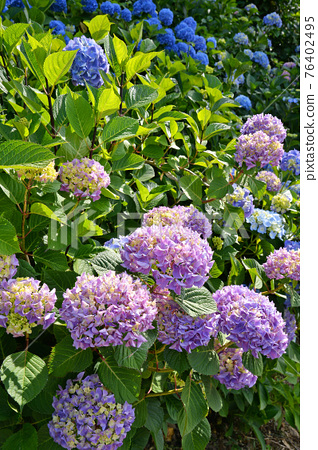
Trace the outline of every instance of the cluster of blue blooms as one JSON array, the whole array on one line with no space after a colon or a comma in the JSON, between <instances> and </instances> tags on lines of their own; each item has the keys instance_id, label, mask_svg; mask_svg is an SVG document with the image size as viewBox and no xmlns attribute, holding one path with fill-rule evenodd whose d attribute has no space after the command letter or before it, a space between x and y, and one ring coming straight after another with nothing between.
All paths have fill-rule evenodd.
<instances>
[{"instance_id":1,"label":"cluster of blue blooms","mask_svg":"<svg viewBox=\"0 0 318 450\"><path fill-rule=\"evenodd\" d=\"M288 97L283 97L282 100L287 102L291 104L293 103L298 104L300 100L298 99L300 98Z\"/></svg>"},{"instance_id":2,"label":"cluster of blue blooms","mask_svg":"<svg viewBox=\"0 0 318 450\"><path fill-rule=\"evenodd\" d=\"M82 0L83 11L91 13L95 12L98 7L98 4L96 0Z\"/></svg>"},{"instance_id":3,"label":"cluster of blue blooms","mask_svg":"<svg viewBox=\"0 0 318 450\"><path fill-rule=\"evenodd\" d=\"M275 12L268 14L263 18L263 23L266 25L271 26L275 26L279 28L281 28L282 24L282 21L279 15Z\"/></svg>"},{"instance_id":4,"label":"cluster of blue blooms","mask_svg":"<svg viewBox=\"0 0 318 450\"><path fill-rule=\"evenodd\" d=\"M271 239L273 239L277 236L281 240L285 234L285 232L282 215L274 212L255 208L254 213L249 217L245 219L250 224L250 228L252 231L255 230L262 234L268 233Z\"/></svg>"},{"instance_id":5,"label":"cluster of blue blooms","mask_svg":"<svg viewBox=\"0 0 318 450\"><path fill-rule=\"evenodd\" d=\"M101 11L103 14L107 14L111 16L113 16L117 15L118 18L121 12L121 8L119 4L113 3L109 1L106 1L102 3L100 7Z\"/></svg>"},{"instance_id":6,"label":"cluster of blue blooms","mask_svg":"<svg viewBox=\"0 0 318 450\"><path fill-rule=\"evenodd\" d=\"M253 55L252 60L260 65L264 68L268 68L269 64L269 60L267 54L261 51L257 51L253 53Z\"/></svg>"},{"instance_id":7,"label":"cluster of blue blooms","mask_svg":"<svg viewBox=\"0 0 318 450\"><path fill-rule=\"evenodd\" d=\"M235 34L233 40L237 43L243 45L247 45L249 44L249 40L247 35L244 33L240 32L240 33Z\"/></svg>"},{"instance_id":8,"label":"cluster of blue blooms","mask_svg":"<svg viewBox=\"0 0 318 450\"><path fill-rule=\"evenodd\" d=\"M286 171L290 171L294 173L297 177L300 173L300 152L301 151L294 149L287 152L285 152L281 161L281 165L280 166L281 170Z\"/></svg>"},{"instance_id":9,"label":"cluster of blue blooms","mask_svg":"<svg viewBox=\"0 0 318 450\"><path fill-rule=\"evenodd\" d=\"M250 98L244 95L240 95L236 97L235 100L236 101L244 108L248 111L250 111L252 107L252 104Z\"/></svg>"},{"instance_id":10,"label":"cluster of blue blooms","mask_svg":"<svg viewBox=\"0 0 318 450\"><path fill-rule=\"evenodd\" d=\"M67 12L67 4L66 0L55 0L53 4L50 7L51 10L55 12Z\"/></svg>"}]
</instances>

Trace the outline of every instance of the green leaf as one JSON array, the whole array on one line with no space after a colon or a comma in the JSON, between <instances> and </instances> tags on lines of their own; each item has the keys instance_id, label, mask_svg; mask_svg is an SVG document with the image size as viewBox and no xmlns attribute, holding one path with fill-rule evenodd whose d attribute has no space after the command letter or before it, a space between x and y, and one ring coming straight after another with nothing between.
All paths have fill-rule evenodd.
<instances>
[{"instance_id":1,"label":"green leaf","mask_svg":"<svg viewBox=\"0 0 318 450\"><path fill-rule=\"evenodd\" d=\"M201 125L201 128L204 129L209 121L211 116L211 111L206 108L204 108L198 112L197 115L199 121Z\"/></svg>"},{"instance_id":2,"label":"green leaf","mask_svg":"<svg viewBox=\"0 0 318 450\"><path fill-rule=\"evenodd\" d=\"M248 177L248 184L254 196L261 200L265 194L266 192L266 183L263 182L251 177Z\"/></svg>"},{"instance_id":3,"label":"green leaf","mask_svg":"<svg viewBox=\"0 0 318 450\"><path fill-rule=\"evenodd\" d=\"M164 412L161 406L160 407L160 402L158 399L154 398L146 398L147 412L147 418L145 423L145 427L150 431L154 433L158 432L162 426L164 417Z\"/></svg>"},{"instance_id":4,"label":"green leaf","mask_svg":"<svg viewBox=\"0 0 318 450\"><path fill-rule=\"evenodd\" d=\"M147 415L147 405L145 400L143 400L139 402L134 406L135 410L135 419L132 425L134 428L138 428L143 427L146 421Z\"/></svg>"},{"instance_id":5,"label":"green leaf","mask_svg":"<svg viewBox=\"0 0 318 450\"><path fill-rule=\"evenodd\" d=\"M102 353L103 357L98 369L98 374L103 384L111 390L114 394L117 402L122 403L126 402L132 403L136 401L139 394L141 383L141 377L138 371L124 367L119 367L115 359L111 348L106 347L104 348L100 348L100 352Z\"/></svg>"},{"instance_id":6,"label":"green leaf","mask_svg":"<svg viewBox=\"0 0 318 450\"><path fill-rule=\"evenodd\" d=\"M267 448L267 446L263 435L259 428L259 427L252 423L250 423L250 425L254 432L260 444L261 444L261 448L262 450L266 450Z\"/></svg>"},{"instance_id":7,"label":"green leaf","mask_svg":"<svg viewBox=\"0 0 318 450\"><path fill-rule=\"evenodd\" d=\"M13 48L16 47L19 41L29 26L29 24L21 23L14 23L5 29L3 35L3 41L6 48L7 54L10 55Z\"/></svg>"},{"instance_id":8,"label":"green leaf","mask_svg":"<svg viewBox=\"0 0 318 450\"><path fill-rule=\"evenodd\" d=\"M77 373L85 370L89 366L90 366L93 360L92 350L88 348L84 350L82 349L77 349L74 347L73 340L71 336L66 336L63 340L56 345L52 350L53 358L50 368L54 376L59 377L63 377L69 372L75 372Z\"/></svg>"},{"instance_id":9,"label":"green leaf","mask_svg":"<svg viewBox=\"0 0 318 450\"><path fill-rule=\"evenodd\" d=\"M62 51L54 53L48 55L44 62L43 69L45 75L47 79L50 86L55 86L59 82L60 82L62 77L69 71L76 56L77 50L70 51Z\"/></svg>"},{"instance_id":10,"label":"green leaf","mask_svg":"<svg viewBox=\"0 0 318 450\"><path fill-rule=\"evenodd\" d=\"M5 359L1 367L0 376L8 394L19 404L21 413L24 406L39 394L46 385L48 377L48 371L45 362L40 357L29 352L22 351L22 352L11 354Z\"/></svg>"},{"instance_id":11,"label":"green leaf","mask_svg":"<svg viewBox=\"0 0 318 450\"><path fill-rule=\"evenodd\" d=\"M133 170L141 168L144 165L145 161L142 157L133 153L127 153L122 159L118 160L113 163L113 171L129 170Z\"/></svg>"},{"instance_id":12,"label":"green leaf","mask_svg":"<svg viewBox=\"0 0 318 450\"><path fill-rule=\"evenodd\" d=\"M23 55L29 68L33 74L40 82L45 87L45 78L43 70L43 64L46 54L45 48L38 44L38 47L34 48L27 42L23 40L20 47L20 51ZM44 55L44 60L43 58Z\"/></svg>"},{"instance_id":13,"label":"green leaf","mask_svg":"<svg viewBox=\"0 0 318 450\"><path fill-rule=\"evenodd\" d=\"M213 410L213 411L218 412L220 411L223 405L222 397L221 396L216 388L213 383L214 383L214 379L212 377L208 376L202 376L202 380L204 385L205 392L209 407Z\"/></svg>"},{"instance_id":14,"label":"green leaf","mask_svg":"<svg viewBox=\"0 0 318 450\"><path fill-rule=\"evenodd\" d=\"M130 117L115 117L105 124L104 129L102 135L102 141L106 143L119 140L124 139L135 136L139 127L139 121Z\"/></svg>"},{"instance_id":15,"label":"green leaf","mask_svg":"<svg viewBox=\"0 0 318 450\"><path fill-rule=\"evenodd\" d=\"M244 212L242 208L236 207L233 206L227 203L225 203L223 217L226 222L226 226L230 227L234 226L237 230L238 229L242 226L245 219L244 216Z\"/></svg>"},{"instance_id":16,"label":"green leaf","mask_svg":"<svg viewBox=\"0 0 318 450\"><path fill-rule=\"evenodd\" d=\"M5 390L1 387L0 388L0 421L5 421L9 419L17 413L11 409L8 402L8 396Z\"/></svg>"},{"instance_id":17,"label":"green leaf","mask_svg":"<svg viewBox=\"0 0 318 450\"><path fill-rule=\"evenodd\" d=\"M9 175L5 173L1 173L0 176L0 187L2 190L11 201L16 204L23 202L26 189L21 181L20 182L16 180Z\"/></svg>"},{"instance_id":18,"label":"green leaf","mask_svg":"<svg viewBox=\"0 0 318 450\"><path fill-rule=\"evenodd\" d=\"M137 85L131 87L127 92L125 98L125 102L128 110L131 109L138 109L139 107L148 105L154 101L158 96L157 90L149 86L143 85Z\"/></svg>"},{"instance_id":19,"label":"green leaf","mask_svg":"<svg viewBox=\"0 0 318 450\"><path fill-rule=\"evenodd\" d=\"M33 256L35 261L43 264L51 268L52 269L59 271L64 271L68 269L67 259L65 255L65 254L60 253L57 251L52 250L41 247L34 252Z\"/></svg>"},{"instance_id":20,"label":"green leaf","mask_svg":"<svg viewBox=\"0 0 318 450\"><path fill-rule=\"evenodd\" d=\"M209 442L211 437L211 427L209 422L205 417L189 434L185 435L182 439L182 450L204 450Z\"/></svg>"},{"instance_id":21,"label":"green leaf","mask_svg":"<svg viewBox=\"0 0 318 450\"><path fill-rule=\"evenodd\" d=\"M177 371L180 374L186 370L190 369L191 367L187 358L187 354L183 349L182 353L175 350L167 348L165 348L164 353L164 358L170 368Z\"/></svg>"},{"instance_id":22,"label":"green leaf","mask_svg":"<svg viewBox=\"0 0 318 450\"><path fill-rule=\"evenodd\" d=\"M113 114L114 112L118 111L120 106L121 100L119 94L113 89L115 88L111 88L107 89L104 89L101 94L98 100L97 106L97 110L99 114L100 117L104 117L107 115Z\"/></svg>"},{"instance_id":23,"label":"green leaf","mask_svg":"<svg viewBox=\"0 0 318 450\"><path fill-rule=\"evenodd\" d=\"M126 347L125 345L116 346L114 350L114 355L117 362L119 366L122 366L135 369L140 371L140 369L147 358L148 348L147 343L143 343L139 348L130 347Z\"/></svg>"},{"instance_id":24,"label":"green leaf","mask_svg":"<svg viewBox=\"0 0 318 450\"><path fill-rule=\"evenodd\" d=\"M214 136L230 129L230 126L227 125L222 123L213 123L209 125L204 132L203 136L203 140L208 140L212 137Z\"/></svg>"},{"instance_id":25,"label":"green leaf","mask_svg":"<svg viewBox=\"0 0 318 450\"><path fill-rule=\"evenodd\" d=\"M207 192L207 197L210 198L214 198L219 199L224 197L228 192L231 188L228 181L223 177L215 177L210 183L210 185Z\"/></svg>"},{"instance_id":26,"label":"green leaf","mask_svg":"<svg viewBox=\"0 0 318 450\"><path fill-rule=\"evenodd\" d=\"M90 260L90 263L98 275L102 275L106 273L110 270L117 271L122 262L122 260L119 253L106 247L104 251L100 253Z\"/></svg>"},{"instance_id":27,"label":"green leaf","mask_svg":"<svg viewBox=\"0 0 318 450\"><path fill-rule=\"evenodd\" d=\"M73 128L77 135L84 139L88 136L94 125L94 120L92 108L87 100L80 96L74 100L71 94L68 94L66 101L66 111L70 124Z\"/></svg>"},{"instance_id":28,"label":"green leaf","mask_svg":"<svg viewBox=\"0 0 318 450\"><path fill-rule=\"evenodd\" d=\"M175 301L181 306L184 311L192 317L196 317L207 314L211 314L217 311L217 307L215 302L210 291L204 287L200 288L196 287L192 288L181 289L181 296L175 296Z\"/></svg>"},{"instance_id":29,"label":"green leaf","mask_svg":"<svg viewBox=\"0 0 318 450\"><path fill-rule=\"evenodd\" d=\"M8 220L3 217L0 217L0 255L11 255L15 253L21 253L20 248L18 243L18 239L16 235L16 231L14 227Z\"/></svg>"},{"instance_id":30,"label":"green leaf","mask_svg":"<svg viewBox=\"0 0 318 450\"><path fill-rule=\"evenodd\" d=\"M154 57L158 56L161 52L149 52L151 53L143 54L144 53L138 54L129 60L126 65L126 81L130 81L133 76L137 73L140 73L144 71L149 67L151 62Z\"/></svg>"},{"instance_id":31,"label":"green leaf","mask_svg":"<svg viewBox=\"0 0 318 450\"><path fill-rule=\"evenodd\" d=\"M242 355L242 359L243 365L246 369L253 373L254 375L261 376L263 372L263 361L262 356L258 351L258 358L255 358L252 354L250 350L248 352L244 352Z\"/></svg>"},{"instance_id":32,"label":"green leaf","mask_svg":"<svg viewBox=\"0 0 318 450\"><path fill-rule=\"evenodd\" d=\"M47 166L55 157L53 153L40 145L34 143L15 140L7 141L0 144L0 169L9 168L19 169L26 168L42 168Z\"/></svg>"},{"instance_id":33,"label":"green leaf","mask_svg":"<svg viewBox=\"0 0 318 450\"><path fill-rule=\"evenodd\" d=\"M188 355L188 360L192 368L201 374L206 375L214 375L218 373L219 369L219 359L213 345L209 343L209 345L205 346L200 346L191 351Z\"/></svg>"},{"instance_id":34,"label":"green leaf","mask_svg":"<svg viewBox=\"0 0 318 450\"><path fill-rule=\"evenodd\" d=\"M77 276L75 272L68 271L60 272L55 270L45 269L43 276L44 277L43 281L48 284L51 289L56 288L56 294L59 299L63 299L63 294L67 288L72 288L76 282Z\"/></svg>"},{"instance_id":35,"label":"green leaf","mask_svg":"<svg viewBox=\"0 0 318 450\"><path fill-rule=\"evenodd\" d=\"M49 431L47 424L45 424L39 429L38 434L38 445L37 450L61 450L61 446L59 444L55 443L52 437L50 436Z\"/></svg>"},{"instance_id":36,"label":"green leaf","mask_svg":"<svg viewBox=\"0 0 318 450\"><path fill-rule=\"evenodd\" d=\"M115 35L114 34L113 40L113 44L117 59L119 65L123 68L124 63L128 57L128 52L127 47L124 41L120 39Z\"/></svg>"},{"instance_id":37,"label":"green leaf","mask_svg":"<svg viewBox=\"0 0 318 450\"><path fill-rule=\"evenodd\" d=\"M52 220L54 220L65 224L65 221L61 220L48 206L43 203L33 203L30 210L31 214L34 214L46 217Z\"/></svg>"},{"instance_id":38,"label":"green leaf","mask_svg":"<svg viewBox=\"0 0 318 450\"><path fill-rule=\"evenodd\" d=\"M55 395L59 385L61 384L61 380L51 375L49 375L47 383L45 387L32 401L28 403L28 407L37 412L41 414L47 415L51 415L54 411L52 404L52 400Z\"/></svg>"},{"instance_id":39,"label":"green leaf","mask_svg":"<svg viewBox=\"0 0 318 450\"><path fill-rule=\"evenodd\" d=\"M266 389L262 383L258 382L257 388L260 402L260 410L264 410L266 408L268 401L268 393Z\"/></svg>"},{"instance_id":40,"label":"green leaf","mask_svg":"<svg viewBox=\"0 0 318 450\"><path fill-rule=\"evenodd\" d=\"M109 33L110 29L111 23L110 23L107 15L96 15L90 22L86 21L84 21L84 23L88 28L92 38L96 41L98 41L102 39Z\"/></svg>"},{"instance_id":41,"label":"green leaf","mask_svg":"<svg viewBox=\"0 0 318 450\"><path fill-rule=\"evenodd\" d=\"M189 175L182 177L180 180L180 186L188 198L192 200L194 204L201 204L202 202L202 182L200 178L196 175Z\"/></svg>"},{"instance_id":42,"label":"green leaf","mask_svg":"<svg viewBox=\"0 0 318 450\"><path fill-rule=\"evenodd\" d=\"M206 416L208 411L208 407L205 399L202 392L201 388L192 380L188 377L187 379L181 395L181 399L183 403L183 407L178 416L178 426L182 437L191 432L202 420Z\"/></svg>"},{"instance_id":43,"label":"green leaf","mask_svg":"<svg viewBox=\"0 0 318 450\"><path fill-rule=\"evenodd\" d=\"M11 449L20 450L26 450L37 449L38 440L37 433L34 427L30 423L25 423L21 429L7 439L2 447L3 450L13 450Z\"/></svg>"}]
</instances>

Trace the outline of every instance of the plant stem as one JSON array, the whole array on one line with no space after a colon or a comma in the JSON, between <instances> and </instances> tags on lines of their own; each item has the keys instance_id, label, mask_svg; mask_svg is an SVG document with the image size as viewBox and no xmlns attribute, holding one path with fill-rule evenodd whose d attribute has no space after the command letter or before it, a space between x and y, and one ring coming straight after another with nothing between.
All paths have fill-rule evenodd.
<instances>
[{"instance_id":1,"label":"plant stem","mask_svg":"<svg viewBox=\"0 0 318 450\"><path fill-rule=\"evenodd\" d=\"M49 110L50 119L51 129L51 135L53 139L55 138L57 133L56 133L54 117L53 112L52 100L50 91L49 90L49 86L47 78L46 80L46 88L45 92L47 96L48 100ZM54 149L55 155L59 147L55 146L54 146Z\"/></svg>"},{"instance_id":2,"label":"plant stem","mask_svg":"<svg viewBox=\"0 0 318 450\"><path fill-rule=\"evenodd\" d=\"M89 156L90 159L92 159L93 153L95 142L97 131L97 123L96 123L94 128L92 140Z\"/></svg>"},{"instance_id":3,"label":"plant stem","mask_svg":"<svg viewBox=\"0 0 318 450\"><path fill-rule=\"evenodd\" d=\"M144 396L144 398L155 397L169 395L178 394L176 393L182 392L183 388L178 388L180 389L175 389L159 393L155 393L147 394Z\"/></svg>"},{"instance_id":4,"label":"plant stem","mask_svg":"<svg viewBox=\"0 0 318 450\"><path fill-rule=\"evenodd\" d=\"M25 246L25 240L26 234L25 232L26 220L29 215L28 207L30 195L30 191L32 187L32 183L33 181L34 180L30 179L27 184L25 193L24 198L22 216L22 226L21 224L22 234L21 249L23 252L26 258L27 262L31 263L30 262L29 257L26 251Z\"/></svg>"},{"instance_id":5,"label":"plant stem","mask_svg":"<svg viewBox=\"0 0 318 450\"><path fill-rule=\"evenodd\" d=\"M123 101L124 101L123 94L123 88L124 84L123 86L124 78L124 73L123 71L121 75L120 88L120 94L121 100L119 112L120 117L122 115Z\"/></svg>"}]
</instances>

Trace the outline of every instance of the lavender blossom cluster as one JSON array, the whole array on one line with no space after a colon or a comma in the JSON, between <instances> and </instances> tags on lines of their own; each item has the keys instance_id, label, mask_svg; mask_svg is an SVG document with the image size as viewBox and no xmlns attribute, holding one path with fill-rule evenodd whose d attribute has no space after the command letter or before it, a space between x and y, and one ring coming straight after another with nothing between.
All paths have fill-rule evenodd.
<instances>
[{"instance_id":1,"label":"lavender blossom cluster","mask_svg":"<svg viewBox=\"0 0 318 450\"><path fill-rule=\"evenodd\" d=\"M286 232L284 226L283 215L279 214L272 211L268 211L257 208L255 208L253 214L245 220L250 224L250 228L252 231L255 230L262 234L268 233L271 239L274 239L276 236L280 239L282 239Z\"/></svg>"},{"instance_id":2,"label":"lavender blossom cluster","mask_svg":"<svg viewBox=\"0 0 318 450\"><path fill-rule=\"evenodd\" d=\"M69 450L76 448L80 450L93 449L93 448L115 450L121 446L125 437L130 430L135 419L135 410L127 401L123 404L117 403L113 394L108 392L99 379L98 374L90 375L84 378L84 372L81 372L74 380L68 379L64 390L60 385L53 400L53 404L54 412L52 416L52 420L48 423L49 432L51 436L56 443Z\"/></svg>"},{"instance_id":3,"label":"lavender blossom cluster","mask_svg":"<svg viewBox=\"0 0 318 450\"><path fill-rule=\"evenodd\" d=\"M48 328L55 320L55 313L52 311L55 305L57 299L54 288L51 292L48 286L44 283L40 289L40 281L30 278L16 278L2 281L0 293L0 326L6 328L7 333L17 337L32 333L32 328L38 325L42 325L44 329Z\"/></svg>"},{"instance_id":4,"label":"lavender blossom cluster","mask_svg":"<svg viewBox=\"0 0 318 450\"><path fill-rule=\"evenodd\" d=\"M300 250L288 250L285 248L279 248L281 249L274 250L274 252L267 256L267 261L262 265L268 278L277 280L285 278L289 278L295 280L300 280Z\"/></svg>"},{"instance_id":5,"label":"lavender blossom cluster","mask_svg":"<svg viewBox=\"0 0 318 450\"><path fill-rule=\"evenodd\" d=\"M260 181L266 183L266 189L270 192L278 192L281 188L281 182L277 175L269 171L263 170L265 171L260 171L256 176L255 178Z\"/></svg>"},{"instance_id":6,"label":"lavender blossom cluster","mask_svg":"<svg viewBox=\"0 0 318 450\"><path fill-rule=\"evenodd\" d=\"M219 330L224 334L228 335L227 338L237 344L244 352L251 350L252 355L257 358L259 352L271 359L279 358L285 351L288 345L288 339L287 335L284 331L285 323L280 312L276 308L273 302L261 294L250 290L244 286L233 285L231 286L226 286L214 293L213 297L216 302L219 313Z\"/></svg>"},{"instance_id":7,"label":"lavender blossom cluster","mask_svg":"<svg viewBox=\"0 0 318 450\"><path fill-rule=\"evenodd\" d=\"M199 346L204 346L208 344L212 336L216 336L217 330L218 318L216 314L203 315L194 318L190 316L184 311L179 306L169 295L169 291L157 289L153 295L156 300L158 311L157 321L158 329L158 340L164 344L169 345L169 348L181 352L184 350L189 353L195 348Z\"/></svg>"},{"instance_id":8,"label":"lavender blossom cluster","mask_svg":"<svg viewBox=\"0 0 318 450\"><path fill-rule=\"evenodd\" d=\"M262 131L257 131L252 134L243 134L239 137L235 149L236 147L235 159L241 167L245 163L248 169L249 169L258 165L262 168L269 164L273 166L278 166L282 158L284 152L282 144L275 138L270 137Z\"/></svg>"},{"instance_id":9,"label":"lavender blossom cluster","mask_svg":"<svg viewBox=\"0 0 318 450\"><path fill-rule=\"evenodd\" d=\"M151 273L159 287L163 288L169 288L179 295L181 292L181 288L200 287L207 281L208 277L207 275L211 269L214 262L212 259L213 253L207 241L201 238L197 232L180 225L163 226L154 225L149 227L143 227L139 228L131 234L121 250L121 255L123 262L122 266L133 272L139 272L147 275Z\"/></svg>"},{"instance_id":10,"label":"lavender blossom cluster","mask_svg":"<svg viewBox=\"0 0 318 450\"><path fill-rule=\"evenodd\" d=\"M8 256L4 255L0 255L0 287L3 280L7 280L13 278L17 272L17 268L19 265L18 258L17 260L16 255L12 255Z\"/></svg>"},{"instance_id":11,"label":"lavender blossom cluster","mask_svg":"<svg viewBox=\"0 0 318 450\"><path fill-rule=\"evenodd\" d=\"M295 340L297 328L297 324L296 319L294 314L292 314L286 307L284 314L284 319L286 324L284 330L288 337L288 345L293 341Z\"/></svg>"},{"instance_id":12,"label":"lavender blossom cluster","mask_svg":"<svg viewBox=\"0 0 318 450\"><path fill-rule=\"evenodd\" d=\"M92 159L85 157L80 160L75 159L70 162L68 161L62 164L59 171L59 176L62 183L60 190L63 191L72 192L76 197L83 198L88 197L95 201L100 199L101 189L106 187L110 184L110 180L109 176L100 163Z\"/></svg>"},{"instance_id":13,"label":"lavender blossom cluster","mask_svg":"<svg viewBox=\"0 0 318 450\"><path fill-rule=\"evenodd\" d=\"M247 120L243 126L240 131L243 135L256 133L257 131L261 131L267 135L272 138L276 138L279 142L283 143L285 139L287 134L285 129L281 120L276 117L269 114L265 114L261 113L253 116Z\"/></svg>"},{"instance_id":14,"label":"lavender blossom cluster","mask_svg":"<svg viewBox=\"0 0 318 450\"><path fill-rule=\"evenodd\" d=\"M243 188L234 183L232 186L234 189L233 193L229 194L231 193L226 194L225 199L226 202L231 204L236 207L240 207L243 209L245 218L249 217L254 211L253 197L250 192L247 188Z\"/></svg>"},{"instance_id":15,"label":"lavender blossom cluster","mask_svg":"<svg viewBox=\"0 0 318 450\"><path fill-rule=\"evenodd\" d=\"M254 386L257 380L257 376L254 375L243 366L242 358L243 350L239 348L226 348L219 353L218 352L220 366L219 369L219 373L212 376L216 379L221 383L225 385L227 389L231 389L238 390L242 389L246 387L250 388L250 387Z\"/></svg>"},{"instance_id":16,"label":"lavender blossom cluster","mask_svg":"<svg viewBox=\"0 0 318 450\"><path fill-rule=\"evenodd\" d=\"M100 74L100 70L108 74L109 68L107 58L101 46L96 43L93 39L82 36L70 40L63 50L66 51L78 50L71 67L72 82L75 86L80 85L85 86L86 82L93 87L98 88L104 84L103 78Z\"/></svg>"},{"instance_id":17,"label":"lavender blossom cluster","mask_svg":"<svg viewBox=\"0 0 318 450\"><path fill-rule=\"evenodd\" d=\"M205 239L209 238L212 234L212 228L211 224L205 215L199 211L192 205L188 207L178 205L171 208L163 206L154 208L144 215L143 219L142 226L160 225L164 226L171 225L180 225L188 228L200 234Z\"/></svg>"},{"instance_id":18,"label":"lavender blossom cluster","mask_svg":"<svg viewBox=\"0 0 318 450\"><path fill-rule=\"evenodd\" d=\"M122 345L134 347L139 347L146 340L142 333L154 328L152 324L158 311L147 289L139 280L134 280L128 273L117 274L111 270L103 275L98 277L84 273L77 278L74 288L66 290L63 295L64 299L60 311L60 316L70 331L76 348L101 347Z\"/></svg>"}]
</instances>

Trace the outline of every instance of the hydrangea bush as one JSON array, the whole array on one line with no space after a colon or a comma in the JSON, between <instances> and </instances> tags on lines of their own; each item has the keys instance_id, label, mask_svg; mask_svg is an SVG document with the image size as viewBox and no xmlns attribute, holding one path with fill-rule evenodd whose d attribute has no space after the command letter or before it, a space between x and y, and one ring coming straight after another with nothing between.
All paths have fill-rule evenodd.
<instances>
[{"instance_id":1,"label":"hydrangea bush","mask_svg":"<svg viewBox=\"0 0 318 450\"><path fill-rule=\"evenodd\" d=\"M2 6L1 90L3 94L0 129L0 381L0 442L3 448L16 448L21 441L28 448L130 449L152 447L161 450L168 445L166 431L177 425L181 449L205 450L211 438L209 409L232 423L234 417L252 429L262 443L260 426L273 418L279 427L284 419L299 429L299 210L300 206L298 104L285 99L298 97L296 33L289 51L277 44L289 33L285 10L273 11L247 3L240 7L234 2L198 2L198 9L188 2L140 0L129 2L56 0L52 3L7 1ZM223 34L230 23L231 34ZM288 93L281 95L291 82Z\"/></svg>"}]
</instances>

